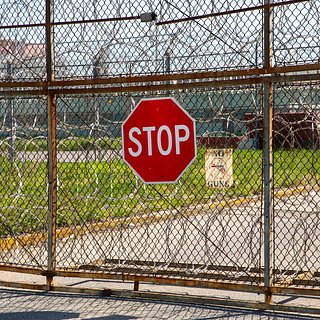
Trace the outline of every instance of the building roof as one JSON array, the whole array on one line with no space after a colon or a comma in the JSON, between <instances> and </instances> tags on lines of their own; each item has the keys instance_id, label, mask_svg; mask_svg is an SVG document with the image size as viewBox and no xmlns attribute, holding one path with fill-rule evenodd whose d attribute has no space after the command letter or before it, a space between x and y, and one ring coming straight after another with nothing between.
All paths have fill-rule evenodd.
<instances>
[{"instance_id":1,"label":"building roof","mask_svg":"<svg viewBox=\"0 0 320 320\"><path fill-rule=\"evenodd\" d=\"M46 53L46 48L45 44L32 43L28 43L23 41L18 41L7 39L0 39L0 55L10 55L17 56L21 58L28 59L26 58L44 57Z\"/></svg>"}]
</instances>

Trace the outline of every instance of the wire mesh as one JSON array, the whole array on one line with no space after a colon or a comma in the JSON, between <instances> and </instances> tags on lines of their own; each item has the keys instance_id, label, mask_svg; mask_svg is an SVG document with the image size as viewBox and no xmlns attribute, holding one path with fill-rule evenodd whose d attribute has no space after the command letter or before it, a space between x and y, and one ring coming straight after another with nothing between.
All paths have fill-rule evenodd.
<instances>
[{"instance_id":1,"label":"wire mesh","mask_svg":"<svg viewBox=\"0 0 320 320\"><path fill-rule=\"evenodd\" d=\"M244 116L249 109L254 114L261 112L261 106L257 100L261 87L223 89L214 92L207 90L171 93L196 120L198 143L198 157L177 184L144 185L122 159L121 124L141 98L141 95L100 96L60 97L57 102L58 168L58 207L57 224L59 241L57 245L57 268L152 275L169 274L174 277L193 277L201 279L211 279L235 280L228 272L237 273L237 281L259 282L257 275L261 269L261 221L262 155L261 150L247 149L254 144L254 132L251 137ZM211 189L206 185L204 157L205 152L218 144L220 148L234 148L234 186L226 189ZM247 201L234 201L245 195Z\"/></svg>"},{"instance_id":2,"label":"wire mesh","mask_svg":"<svg viewBox=\"0 0 320 320\"><path fill-rule=\"evenodd\" d=\"M1 262L5 264L15 264L24 266L41 267L46 266L47 248L45 240L47 236L47 225L48 203L47 185L48 181L46 161L47 157L47 138L46 101L40 97L28 98L8 97L0 100L1 107L0 111L1 127L0 150L1 158L0 177L1 175L0 220Z\"/></svg>"},{"instance_id":3,"label":"wire mesh","mask_svg":"<svg viewBox=\"0 0 320 320\"><path fill-rule=\"evenodd\" d=\"M0 147L1 165L0 234L0 264L46 268L48 256L52 255L56 269L123 274L243 283L263 284L264 230L263 209L270 204L263 203L263 152L267 142L263 140L263 104L265 94L262 83L273 82L273 158L274 259L272 272L275 285L299 285L319 287L318 217L319 201L319 60L319 1L170 1L166 0L146 1L41 1L6 1L0 4ZM147 185L142 182L123 160L121 126L142 98L157 98L173 96L196 122L196 159L176 184ZM46 94L54 95L56 130L53 140L57 153L57 202L56 231L53 252L49 252L47 219L54 208L50 208L51 186L55 188L48 155L51 145ZM213 153L232 154L228 182L209 180L212 167L220 165L208 160ZM264 14L267 9L272 13L271 69L263 70L266 60ZM277 80L272 67L279 67L284 81ZM51 73L56 81L48 83ZM46 15L52 8L52 18Z\"/></svg>"},{"instance_id":4,"label":"wire mesh","mask_svg":"<svg viewBox=\"0 0 320 320\"><path fill-rule=\"evenodd\" d=\"M319 28L319 1L308 1L306 2L291 4L284 6L280 6L274 9L274 61L275 65L288 65L306 63L319 62L319 40L317 35Z\"/></svg>"},{"instance_id":5,"label":"wire mesh","mask_svg":"<svg viewBox=\"0 0 320 320\"><path fill-rule=\"evenodd\" d=\"M168 25L146 24L139 19L140 14L146 12L154 12L160 22L179 17L190 17L192 12L203 13L224 8L221 3L217 4L217 8L209 2L201 5L189 3L182 3L175 4L169 1L162 2L158 1L154 2L143 1L138 4L134 2L120 3L107 7L99 2L89 2L81 4L82 19L95 20L105 17L118 18L118 21L94 23L76 27L72 24L65 24L56 28L56 37L57 41L56 54L65 65L67 72L66 76L75 74L87 77L124 75L157 74L175 72L187 72L199 70L224 69L237 67L261 65L261 37L261 12L243 13L239 13L235 19L227 16L185 22L177 25L173 24ZM62 11L58 21L68 21L77 11L73 5ZM236 29L239 34L233 35L230 31L231 26ZM251 55L257 48L260 52L255 55ZM66 39L66 34L70 35L70 40ZM120 20L123 18L130 18L130 20ZM233 9L231 4L226 8ZM255 34L251 35L254 29Z\"/></svg>"},{"instance_id":6,"label":"wire mesh","mask_svg":"<svg viewBox=\"0 0 320 320\"><path fill-rule=\"evenodd\" d=\"M138 3L128 0L106 4L98 0L66 2L57 0L53 2L54 6L53 17L55 40L55 59L54 68L56 78L63 79L70 78L125 75L156 74L178 72L186 72L256 67L262 66L263 8L263 1L214 1L196 2L142 1ZM45 79L45 14L46 1L38 1L31 3L24 1L17 3L8 0L1 5L1 60L10 61L19 73L18 79ZM294 1L283 4L275 2L273 11L274 65L283 65L319 62L319 22L319 1L312 1ZM141 14L152 11L156 16L156 21L149 23L143 22ZM7 75L2 61L2 77Z\"/></svg>"},{"instance_id":7,"label":"wire mesh","mask_svg":"<svg viewBox=\"0 0 320 320\"><path fill-rule=\"evenodd\" d=\"M319 207L319 180L320 176L319 159L319 132L319 114L319 82L311 82L292 86L286 85L277 86L275 99L282 105L275 110L274 123L276 132L274 138L275 149L274 154L275 168L274 175L276 192L284 189L284 196L276 199L274 204L275 208L275 270L275 281L281 284L294 285L313 286L317 284L319 276L319 260L318 241L319 229L318 225ZM293 105L295 112L289 112Z\"/></svg>"}]
</instances>

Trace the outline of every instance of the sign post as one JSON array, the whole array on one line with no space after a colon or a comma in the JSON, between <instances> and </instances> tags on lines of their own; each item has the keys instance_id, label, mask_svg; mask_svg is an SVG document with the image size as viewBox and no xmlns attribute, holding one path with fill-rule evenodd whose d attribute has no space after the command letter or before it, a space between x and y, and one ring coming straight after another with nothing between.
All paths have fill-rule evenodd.
<instances>
[{"instance_id":1,"label":"sign post","mask_svg":"<svg viewBox=\"0 0 320 320\"><path fill-rule=\"evenodd\" d=\"M124 122L122 126L123 159L141 179L144 182L149 184L164 183L176 183L185 171L194 160L196 156L196 137L195 122L185 110L172 98L157 98L155 99L142 99Z\"/></svg>"}]
</instances>

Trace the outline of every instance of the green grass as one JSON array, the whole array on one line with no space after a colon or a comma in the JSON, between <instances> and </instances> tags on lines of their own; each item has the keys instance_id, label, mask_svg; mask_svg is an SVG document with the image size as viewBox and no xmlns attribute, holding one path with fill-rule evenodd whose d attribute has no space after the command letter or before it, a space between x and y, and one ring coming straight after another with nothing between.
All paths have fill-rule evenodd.
<instances>
[{"instance_id":1,"label":"green grass","mask_svg":"<svg viewBox=\"0 0 320 320\"><path fill-rule=\"evenodd\" d=\"M119 138L109 138L105 137L96 139L94 138L81 137L76 139L73 136L72 138L58 139L57 150L60 151L81 151L96 150L97 148L113 150L119 150L121 147L121 143ZM15 148L16 152L20 152L25 151L29 152L42 151L47 151L48 147L48 140L44 137L39 137L32 139L25 139L17 138L15 142ZM9 143L9 138L0 140L0 153L4 153L8 152Z\"/></svg>"},{"instance_id":2,"label":"green grass","mask_svg":"<svg viewBox=\"0 0 320 320\"><path fill-rule=\"evenodd\" d=\"M227 189L209 189L205 182L204 156L205 150L199 148L196 160L187 170L177 184L153 185L146 185L137 179L129 167L121 160L103 161L80 163L58 163L58 208L57 223L58 227L105 221L109 217L125 217L176 208L187 207L191 205L202 204L215 200L260 194L262 189L262 150L236 150L233 154L233 163L234 185ZM48 202L47 183L47 163L24 162L10 162L4 157L0 158L0 211L0 236L4 236L44 230L47 224ZM275 189L311 184L320 184L320 150L301 149L288 151L284 150L278 150L274 152L274 181Z\"/></svg>"}]
</instances>

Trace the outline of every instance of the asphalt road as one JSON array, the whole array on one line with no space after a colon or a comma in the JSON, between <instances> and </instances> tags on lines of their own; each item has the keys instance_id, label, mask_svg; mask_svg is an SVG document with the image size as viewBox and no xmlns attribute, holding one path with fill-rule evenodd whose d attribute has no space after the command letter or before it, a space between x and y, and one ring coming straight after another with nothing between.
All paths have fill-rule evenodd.
<instances>
[{"instance_id":1,"label":"asphalt road","mask_svg":"<svg viewBox=\"0 0 320 320\"><path fill-rule=\"evenodd\" d=\"M57 151L57 162L65 162L69 163L76 162L87 162L99 160L103 160L105 161L121 157L121 151L111 150L90 150L86 151ZM37 151L35 152L17 152L16 156L16 160L23 162L29 161L38 162L46 162L48 159L48 153L45 151Z\"/></svg>"},{"instance_id":2,"label":"asphalt road","mask_svg":"<svg viewBox=\"0 0 320 320\"><path fill-rule=\"evenodd\" d=\"M157 221L140 225L131 224L99 232L59 239L57 243L57 266L63 268L75 267L84 269L86 265L101 264L111 272L114 266L103 259L118 259L121 268L131 261L143 260L164 262L161 266L164 271L167 263L219 264L235 267L250 267L258 265L263 255L263 246L261 247L261 205L259 198L239 204L218 209L203 209L201 214L189 215L180 214L177 219ZM167 303L152 301L89 297L78 295L33 293L16 290L4 290L0 291L0 320L27 319L101 319L253 319L313 319L308 317L278 314L250 312L232 309ZM310 272L320 270L320 195L317 190L275 198L275 267L284 271L277 280L288 280L292 276L284 270L306 270ZM42 265L46 268L47 258L46 243L32 247L18 247L8 252L0 252L2 261L37 267ZM320 308L320 299L307 298L303 301L303 305L311 303L313 307ZM203 271L203 268L188 269L192 277ZM279 303L296 302L296 298L286 297ZM151 266L133 263L133 267L139 267L147 271ZM25 275L24 282L33 282L29 275ZM243 299L244 293L237 293L236 299ZM240 269L236 276L248 274L245 270L241 274ZM229 271L223 271L221 275L230 276ZM115 289L121 287L121 282L116 282ZM183 288L188 293L192 292L190 288ZM17 277L12 277L10 281L18 281ZM88 282L78 278L78 282ZM97 282L93 282L93 287L97 287ZM7 282L9 277L5 275Z\"/></svg>"},{"instance_id":3,"label":"asphalt road","mask_svg":"<svg viewBox=\"0 0 320 320\"><path fill-rule=\"evenodd\" d=\"M237 276L249 274L243 269L263 266L263 245L260 240L263 235L261 209L261 203L259 198L236 206L227 206L221 209L212 209L200 210L200 214L179 213L175 220L163 220L145 223L141 225L131 224L108 228L101 232L87 232L83 234L62 238L57 241L57 267L86 269L95 264L102 265L110 271L114 265L106 260L119 260L117 267L138 267L148 272L156 272L154 267L146 264L130 264L129 261L149 261L162 263L162 269L166 270L167 264L187 264L200 266L188 270L192 277L204 271L202 266L213 265L231 266L237 269ZM299 194L284 198L275 199L275 268L284 271L279 276L279 280L289 279L291 275L286 273L287 270L306 271L311 272L320 270L320 192L312 190L307 194ZM46 266L47 260L46 243L32 247L19 247L4 254L0 261L31 266ZM229 276L228 270L222 275ZM83 225L85 231L87 226Z\"/></svg>"}]
</instances>

